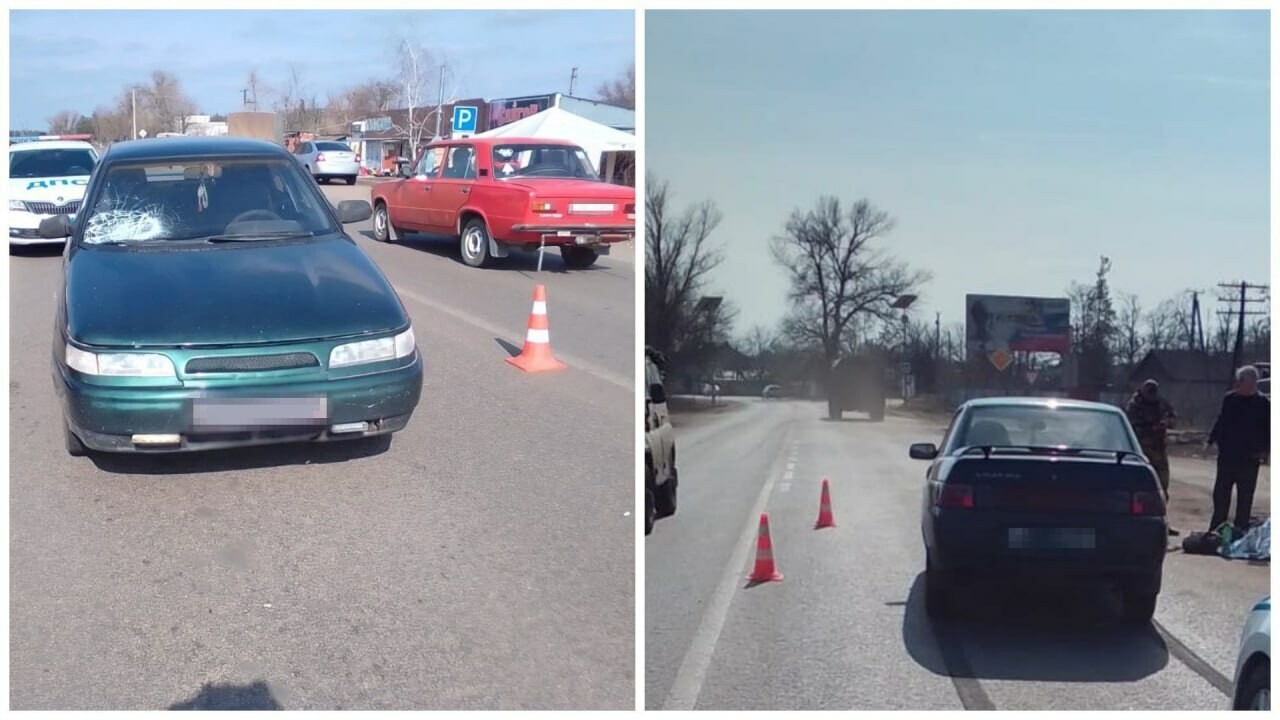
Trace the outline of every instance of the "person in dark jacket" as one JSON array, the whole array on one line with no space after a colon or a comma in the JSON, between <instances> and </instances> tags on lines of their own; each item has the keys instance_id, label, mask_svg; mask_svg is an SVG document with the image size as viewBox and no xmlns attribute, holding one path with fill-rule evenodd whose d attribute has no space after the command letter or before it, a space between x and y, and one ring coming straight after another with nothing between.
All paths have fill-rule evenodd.
<instances>
[{"instance_id":1,"label":"person in dark jacket","mask_svg":"<svg viewBox=\"0 0 1280 720\"><path fill-rule=\"evenodd\" d=\"M1139 440L1141 448L1156 472L1163 490L1167 499L1169 493L1170 473L1166 442L1168 429L1174 425L1176 415L1171 405L1159 395L1159 384L1153 379L1147 379L1130 399L1126 408L1126 414Z\"/></svg>"},{"instance_id":2,"label":"person in dark jacket","mask_svg":"<svg viewBox=\"0 0 1280 720\"><path fill-rule=\"evenodd\" d=\"M1214 530L1227 520L1230 507L1232 488L1237 491L1235 521L1236 531L1242 533L1248 528L1260 464L1266 461L1269 454L1269 399L1257 393L1258 371L1252 366L1244 366L1236 372L1236 387L1225 395L1220 412L1208 439L1208 444L1216 444L1218 448L1217 470L1213 496L1213 513L1209 529Z\"/></svg>"}]
</instances>

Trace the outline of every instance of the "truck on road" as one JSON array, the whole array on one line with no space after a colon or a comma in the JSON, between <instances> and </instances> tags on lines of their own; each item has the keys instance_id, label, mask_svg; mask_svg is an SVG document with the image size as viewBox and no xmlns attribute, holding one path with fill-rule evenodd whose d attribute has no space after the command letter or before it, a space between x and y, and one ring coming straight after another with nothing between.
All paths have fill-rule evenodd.
<instances>
[{"instance_id":1,"label":"truck on road","mask_svg":"<svg viewBox=\"0 0 1280 720\"><path fill-rule=\"evenodd\" d=\"M850 411L867 412L873 422L883 421L887 402L885 384L886 361L880 353L870 352L863 354L843 357L833 363L827 384L828 408L828 418L834 420L842 419L844 413Z\"/></svg>"}]
</instances>

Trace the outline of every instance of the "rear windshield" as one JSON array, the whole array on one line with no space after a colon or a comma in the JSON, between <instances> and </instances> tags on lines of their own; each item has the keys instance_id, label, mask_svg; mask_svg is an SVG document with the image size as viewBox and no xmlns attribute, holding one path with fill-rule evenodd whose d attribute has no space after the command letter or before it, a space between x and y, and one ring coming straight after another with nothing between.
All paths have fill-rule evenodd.
<instances>
[{"instance_id":1,"label":"rear windshield","mask_svg":"<svg viewBox=\"0 0 1280 720\"><path fill-rule=\"evenodd\" d=\"M951 445L951 451L963 447L986 446L1030 446L1136 452L1126 420L1121 414L1095 409L1036 406L988 406L972 408Z\"/></svg>"},{"instance_id":2,"label":"rear windshield","mask_svg":"<svg viewBox=\"0 0 1280 720\"><path fill-rule=\"evenodd\" d=\"M497 178L566 178L592 180L600 180L584 150L580 147L569 145L524 144L496 145L492 152L493 175Z\"/></svg>"},{"instance_id":3,"label":"rear windshield","mask_svg":"<svg viewBox=\"0 0 1280 720\"><path fill-rule=\"evenodd\" d=\"M207 160L167 161L110 166L90 210L85 213L83 239L85 245L195 240L212 236L260 236L266 234L319 234L337 231L323 198L295 161L276 158L212 158Z\"/></svg>"},{"instance_id":4,"label":"rear windshield","mask_svg":"<svg viewBox=\"0 0 1280 720\"><path fill-rule=\"evenodd\" d=\"M316 142L316 148L321 151L336 151L351 152L350 147L345 144L338 142Z\"/></svg>"},{"instance_id":5,"label":"rear windshield","mask_svg":"<svg viewBox=\"0 0 1280 720\"><path fill-rule=\"evenodd\" d=\"M90 175L96 163L96 154L89 148L66 148L60 149L25 150L10 153L10 178L46 178Z\"/></svg>"}]
</instances>

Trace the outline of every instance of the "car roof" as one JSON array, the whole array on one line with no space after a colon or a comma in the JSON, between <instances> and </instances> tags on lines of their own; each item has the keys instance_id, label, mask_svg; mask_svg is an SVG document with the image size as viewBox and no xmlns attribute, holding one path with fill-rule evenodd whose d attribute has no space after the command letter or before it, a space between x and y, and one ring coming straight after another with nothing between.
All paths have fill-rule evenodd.
<instances>
[{"instance_id":1,"label":"car roof","mask_svg":"<svg viewBox=\"0 0 1280 720\"><path fill-rule=\"evenodd\" d=\"M57 149L83 149L96 150L91 143L83 141L33 141L13 144L9 147L10 153L17 152Z\"/></svg>"},{"instance_id":2,"label":"car roof","mask_svg":"<svg viewBox=\"0 0 1280 720\"><path fill-rule=\"evenodd\" d=\"M537 145L578 146L573 141L565 139L497 136L487 137L474 136L469 138L443 139L432 142L429 146L437 146L461 143L471 143L479 145L504 145L508 144Z\"/></svg>"},{"instance_id":3,"label":"car roof","mask_svg":"<svg viewBox=\"0 0 1280 720\"><path fill-rule=\"evenodd\" d=\"M963 404L961 408L1002 407L1031 407L1080 409L1119 413L1119 408L1110 404L1070 399L1051 397L991 397L969 400Z\"/></svg>"},{"instance_id":4,"label":"car roof","mask_svg":"<svg viewBox=\"0 0 1280 720\"><path fill-rule=\"evenodd\" d=\"M187 157L260 155L265 156L289 156L282 146L265 140L239 137L192 137L184 136L128 141L117 143L111 146L103 160L105 162L117 162Z\"/></svg>"}]
</instances>

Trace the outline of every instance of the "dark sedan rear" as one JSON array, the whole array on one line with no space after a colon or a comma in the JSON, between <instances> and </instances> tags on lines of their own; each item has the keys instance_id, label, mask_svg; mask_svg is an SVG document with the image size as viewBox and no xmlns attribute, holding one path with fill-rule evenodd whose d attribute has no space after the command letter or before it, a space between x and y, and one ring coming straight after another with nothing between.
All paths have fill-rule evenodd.
<instances>
[{"instance_id":1,"label":"dark sedan rear","mask_svg":"<svg viewBox=\"0 0 1280 720\"><path fill-rule=\"evenodd\" d=\"M1139 624L1151 621L1160 589L1167 538L1165 502L1154 471L1143 456L1131 427L1121 410L1102 404L1039 398L996 398L971 401L958 409L939 448L931 444L912 445L911 458L932 460L923 497L922 530L926 553L926 609L934 617L952 613L956 593L971 581L1049 584L1103 581L1121 590L1125 618Z\"/></svg>"}]
</instances>

